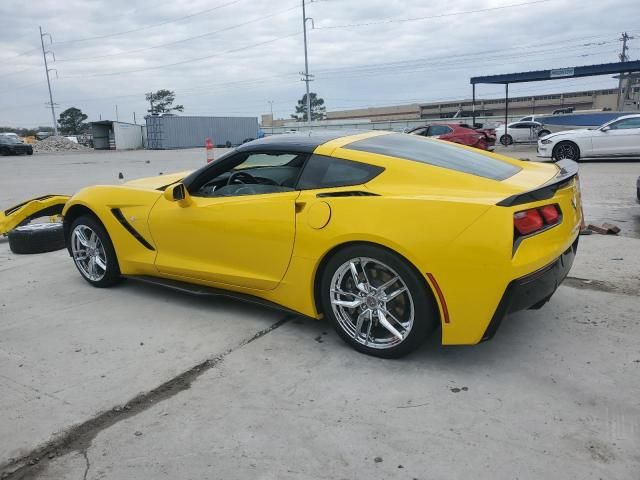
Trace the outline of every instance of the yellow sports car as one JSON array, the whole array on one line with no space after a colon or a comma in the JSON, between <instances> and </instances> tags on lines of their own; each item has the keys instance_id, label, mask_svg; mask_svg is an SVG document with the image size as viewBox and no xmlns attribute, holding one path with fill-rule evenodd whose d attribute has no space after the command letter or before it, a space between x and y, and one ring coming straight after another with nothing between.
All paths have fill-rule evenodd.
<instances>
[{"instance_id":1,"label":"yellow sports car","mask_svg":"<svg viewBox=\"0 0 640 480\"><path fill-rule=\"evenodd\" d=\"M361 352L384 357L399 357L414 349L439 325L443 344L474 344L492 337L505 315L516 310L541 307L550 298L571 267L577 247L581 218L577 165L569 160L548 164L526 162L428 138L385 132L370 132L348 135L338 132L274 136L249 142L196 171L132 181L120 186L95 186L83 189L70 199L63 210L66 244L82 276L95 287L108 287L126 276L200 294L224 294L258 301L315 318L327 317L345 341Z\"/></svg>"}]
</instances>

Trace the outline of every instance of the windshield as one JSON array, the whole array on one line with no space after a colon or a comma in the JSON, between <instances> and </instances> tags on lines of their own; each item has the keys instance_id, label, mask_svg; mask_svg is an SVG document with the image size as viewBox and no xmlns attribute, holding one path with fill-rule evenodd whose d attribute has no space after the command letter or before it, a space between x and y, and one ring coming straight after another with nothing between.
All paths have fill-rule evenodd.
<instances>
[{"instance_id":1,"label":"windshield","mask_svg":"<svg viewBox=\"0 0 640 480\"><path fill-rule=\"evenodd\" d=\"M12 136L0 136L0 143L5 144L18 144L23 143L16 138Z\"/></svg>"}]
</instances>

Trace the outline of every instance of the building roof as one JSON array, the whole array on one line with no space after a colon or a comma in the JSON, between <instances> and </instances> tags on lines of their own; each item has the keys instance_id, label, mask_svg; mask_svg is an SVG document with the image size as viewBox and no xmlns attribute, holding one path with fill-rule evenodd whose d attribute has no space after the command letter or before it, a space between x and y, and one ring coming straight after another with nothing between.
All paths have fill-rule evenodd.
<instances>
[{"instance_id":1,"label":"building roof","mask_svg":"<svg viewBox=\"0 0 640 480\"><path fill-rule=\"evenodd\" d=\"M640 61L629 61L627 62L620 62L583 66L525 72L487 76L471 77L470 84L503 84L529 82L581 77L603 75L636 71L640 71Z\"/></svg>"}]
</instances>

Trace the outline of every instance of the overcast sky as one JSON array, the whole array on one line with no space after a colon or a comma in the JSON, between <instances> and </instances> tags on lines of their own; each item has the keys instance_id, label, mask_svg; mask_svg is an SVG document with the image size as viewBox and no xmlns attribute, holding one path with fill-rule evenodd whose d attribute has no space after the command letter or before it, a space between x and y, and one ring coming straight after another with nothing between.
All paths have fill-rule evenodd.
<instances>
[{"instance_id":1,"label":"overcast sky","mask_svg":"<svg viewBox=\"0 0 640 480\"><path fill-rule=\"evenodd\" d=\"M178 103L185 105L184 115L258 116L269 112L271 100L275 116L288 118L305 89L298 73L304 69L301 0L30 0L1 0L0 11L0 125L19 126L51 125L51 115L44 105L48 98L38 27L52 35L52 44L45 38L46 48L55 52L56 61L52 61L52 86L57 113L73 105L83 110L91 120L114 119L117 104L121 121L132 121L135 111L139 122L148 110L143 93L163 88L175 90ZM618 39L622 30L637 35L629 44L632 60L640 57L640 3L636 0L381 0L307 0L307 16L313 17L315 28L309 28L309 71L316 76L311 89L325 99L328 110L469 98L471 76L610 62L615 62L622 46ZM511 95L613 87L618 83L607 76L511 86ZM500 97L502 87L480 86L479 97Z\"/></svg>"}]
</instances>

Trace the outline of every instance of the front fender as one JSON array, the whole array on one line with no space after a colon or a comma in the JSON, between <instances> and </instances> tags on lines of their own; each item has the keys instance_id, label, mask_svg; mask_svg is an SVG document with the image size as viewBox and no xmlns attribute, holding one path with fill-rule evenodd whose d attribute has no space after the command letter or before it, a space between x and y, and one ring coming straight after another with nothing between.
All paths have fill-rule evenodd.
<instances>
[{"instance_id":1,"label":"front fender","mask_svg":"<svg viewBox=\"0 0 640 480\"><path fill-rule=\"evenodd\" d=\"M149 213L156 202L162 195L161 191L124 186L95 186L82 189L69 200L65 206L63 213L67 227L78 217L89 212L99 219L109 235L117 255L121 273L126 274L151 274L155 272L155 243L148 226Z\"/></svg>"}]
</instances>

